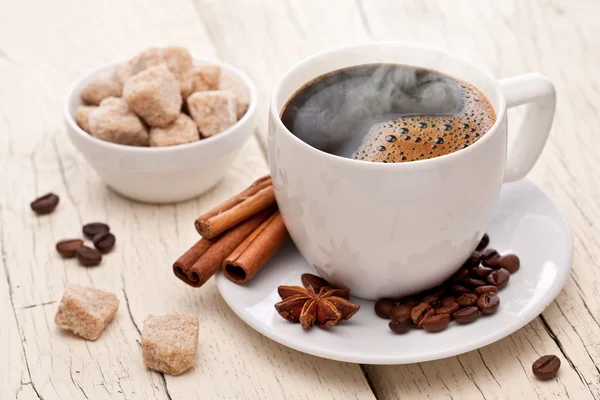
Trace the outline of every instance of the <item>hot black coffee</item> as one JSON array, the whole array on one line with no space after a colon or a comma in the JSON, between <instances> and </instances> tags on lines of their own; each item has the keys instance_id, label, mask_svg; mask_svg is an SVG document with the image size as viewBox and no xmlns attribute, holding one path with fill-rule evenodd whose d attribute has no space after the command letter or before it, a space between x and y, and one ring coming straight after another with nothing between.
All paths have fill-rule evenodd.
<instances>
[{"instance_id":1,"label":"hot black coffee","mask_svg":"<svg viewBox=\"0 0 600 400\"><path fill-rule=\"evenodd\" d=\"M389 163L413 161L441 156L466 148L484 135L494 124L496 117L492 106L483 93L470 84L435 71L411 66L395 64L367 64L340 69L318 77L304 85L288 101L284 107L281 116L282 122L293 134L313 147L332 154L360 160Z\"/></svg>"}]
</instances>

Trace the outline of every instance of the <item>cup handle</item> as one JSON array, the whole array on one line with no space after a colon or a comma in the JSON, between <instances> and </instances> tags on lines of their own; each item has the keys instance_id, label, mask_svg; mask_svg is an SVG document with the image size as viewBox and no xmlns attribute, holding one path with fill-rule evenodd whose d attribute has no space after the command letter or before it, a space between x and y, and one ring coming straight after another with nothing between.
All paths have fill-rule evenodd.
<instances>
[{"instance_id":1,"label":"cup handle","mask_svg":"<svg viewBox=\"0 0 600 400\"><path fill-rule=\"evenodd\" d=\"M525 110L523 118L516 135L508 151L504 182L512 182L523 178L532 168L539 157L548 137L554 116L556 104L556 95L554 86L549 79L539 73L529 73L499 80L499 85L505 97L507 108L525 105Z\"/></svg>"}]
</instances>

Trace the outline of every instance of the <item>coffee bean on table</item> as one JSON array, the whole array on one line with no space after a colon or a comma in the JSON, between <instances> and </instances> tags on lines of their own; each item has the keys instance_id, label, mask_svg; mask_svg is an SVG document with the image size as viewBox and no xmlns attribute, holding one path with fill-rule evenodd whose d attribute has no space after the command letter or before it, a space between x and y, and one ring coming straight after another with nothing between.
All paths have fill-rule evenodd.
<instances>
[{"instance_id":1,"label":"coffee bean on table","mask_svg":"<svg viewBox=\"0 0 600 400\"><path fill-rule=\"evenodd\" d=\"M457 311L458 311L460 307L459 306L455 301L454 303L448 304L444 306L442 306L436 309L436 314L446 314L451 315Z\"/></svg>"},{"instance_id":2,"label":"coffee bean on table","mask_svg":"<svg viewBox=\"0 0 600 400\"><path fill-rule=\"evenodd\" d=\"M488 275L494 271L494 269L488 267L480 266L471 269L470 272L471 275L476 278L486 278Z\"/></svg>"},{"instance_id":3,"label":"coffee bean on table","mask_svg":"<svg viewBox=\"0 0 600 400\"><path fill-rule=\"evenodd\" d=\"M503 289L508 283L510 278L510 274L505 268L500 268L500 269L490 274L487 278L487 282L490 284L498 287L498 289Z\"/></svg>"},{"instance_id":4,"label":"coffee bean on table","mask_svg":"<svg viewBox=\"0 0 600 400\"><path fill-rule=\"evenodd\" d=\"M467 293L462 295L457 298L457 304L461 307L466 307L475 306L478 298L478 295L473 293Z\"/></svg>"},{"instance_id":5,"label":"coffee bean on table","mask_svg":"<svg viewBox=\"0 0 600 400\"><path fill-rule=\"evenodd\" d=\"M409 306L404 304L401 304L393 307L389 315L391 320L398 320L406 318L410 318L410 313L412 309L413 308Z\"/></svg>"},{"instance_id":6,"label":"coffee bean on table","mask_svg":"<svg viewBox=\"0 0 600 400\"><path fill-rule=\"evenodd\" d=\"M51 213L55 209L59 202L59 197L53 193L49 193L36 199L30 203L30 207L36 214L41 215Z\"/></svg>"},{"instance_id":7,"label":"coffee bean on table","mask_svg":"<svg viewBox=\"0 0 600 400\"><path fill-rule=\"evenodd\" d=\"M412 326L412 321L410 317L407 317L399 319L395 320L392 320L389 324L389 328L394 332L399 334L407 332Z\"/></svg>"},{"instance_id":8,"label":"coffee bean on table","mask_svg":"<svg viewBox=\"0 0 600 400\"><path fill-rule=\"evenodd\" d=\"M460 324L467 324L472 322L478 318L480 314L478 307L474 306L469 306L458 311L453 314L455 321Z\"/></svg>"},{"instance_id":9,"label":"coffee bean on table","mask_svg":"<svg viewBox=\"0 0 600 400\"><path fill-rule=\"evenodd\" d=\"M426 331L431 332L439 332L446 329L450 322L451 318L449 314L439 314L423 318L422 322L422 326Z\"/></svg>"},{"instance_id":10,"label":"coffee bean on table","mask_svg":"<svg viewBox=\"0 0 600 400\"><path fill-rule=\"evenodd\" d=\"M500 266L505 269L512 274L518 271L520 267L520 260L518 256L514 254L507 254L502 256L501 255L499 262Z\"/></svg>"},{"instance_id":11,"label":"coffee bean on table","mask_svg":"<svg viewBox=\"0 0 600 400\"><path fill-rule=\"evenodd\" d=\"M482 251L483 250L489 245L490 239L488 234L486 233L485 233L477 246L476 250L478 251Z\"/></svg>"},{"instance_id":12,"label":"coffee bean on table","mask_svg":"<svg viewBox=\"0 0 600 400\"><path fill-rule=\"evenodd\" d=\"M474 294L478 296L485 293L498 293L498 287L497 287L493 285L484 285L486 286L482 286L475 288L474 293Z\"/></svg>"},{"instance_id":13,"label":"coffee bean on table","mask_svg":"<svg viewBox=\"0 0 600 400\"><path fill-rule=\"evenodd\" d=\"M494 293L484 293L478 298L477 302L477 306L482 314L488 315L492 314L496 312L499 306L500 302L500 298Z\"/></svg>"},{"instance_id":14,"label":"coffee bean on table","mask_svg":"<svg viewBox=\"0 0 600 400\"><path fill-rule=\"evenodd\" d=\"M429 304L425 303L421 303L416 306L412 308L410 315L413 322L417 327L422 327L422 322L423 318L429 314L435 314L434 310Z\"/></svg>"},{"instance_id":15,"label":"coffee bean on table","mask_svg":"<svg viewBox=\"0 0 600 400\"><path fill-rule=\"evenodd\" d=\"M375 303L374 310L377 315L382 318L389 319L391 311L395 304L392 300L388 299L380 299Z\"/></svg>"},{"instance_id":16,"label":"coffee bean on table","mask_svg":"<svg viewBox=\"0 0 600 400\"><path fill-rule=\"evenodd\" d=\"M437 305L437 304L439 300L439 296L437 296L434 294L431 294L424 296L421 300L422 303L426 303L433 306Z\"/></svg>"},{"instance_id":17,"label":"coffee bean on table","mask_svg":"<svg viewBox=\"0 0 600 400\"><path fill-rule=\"evenodd\" d=\"M98 222L92 222L94 223L89 223L84 225L82 229L84 235L89 238L93 240L93 237L99 233L105 232L109 232L110 230L109 226L106 224Z\"/></svg>"},{"instance_id":18,"label":"coffee bean on table","mask_svg":"<svg viewBox=\"0 0 600 400\"><path fill-rule=\"evenodd\" d=\"M499 256L498 252L494 249L490 248L486 249L481 253L481 258L482 262L489 259Z\"/></svg>"},{"instance_id":19,"label":"coffee bean on table","mask_svg":"<svg viewBox=\"0 0 600 400\"><path fill-rule=\"evenodd\" d=\"M111 251L115 244L116 238L112 233L108 232L103 232L96 234L93 238L94 247L103 253L107 253Z\"/></svg>"},{"instance_id":20,"label":"coffee bean on table","mask_svg":"<svg viewBox=\"0 0 600 400\"><path fill-rule=\"evenodd\" d=\"M85 266L96 266L101 262L102 258L102 254L96 249L85 246L81 246L76 249L75 253L80 263Z\"/></svg>"},{"instance_id":21,"label":"coffee bean on table","mask_svg":"<svg viewBox=\"0 0 600 400\"><path fill-rule=\"evenodd\" d=\"M534 375L540 379L550 379L554 377L558 371L561 365L561 361L557 356L553 355L544 355L534 362L532 366L532 370Z\"/></svg>"},{"instance_id":22,"label":"coffee bean on table","mask_svg":"<svg viewBox=\"0 0 600 400\"><path fill-rule=\"evenodd\" d=\"M79 239L65 239L58 242L55 247L57 251L62 257L66 258L70 258L75 256L75 250L83 245L83 240Z\"/></svg>"},{"instance_id":23,"label":"coffee bean on table","mask_svg":"<svg viewBox=\"0 0 600 400\"><path fill-rule=\"evenodd\" d=\"M474 288L481 286L483 286L487 284L486 281L478 279L472 278L466 278L464 281L465 286L471 287Z\"/></svg>"}]
</instances>

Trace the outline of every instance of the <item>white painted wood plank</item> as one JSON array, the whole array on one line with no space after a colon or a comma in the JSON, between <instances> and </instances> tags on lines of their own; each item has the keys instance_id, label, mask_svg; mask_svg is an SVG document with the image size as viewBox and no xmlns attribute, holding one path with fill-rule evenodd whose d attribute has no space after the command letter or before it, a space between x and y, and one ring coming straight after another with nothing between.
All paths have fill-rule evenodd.
<instances>
[{"instance_id":1,"label":"white painted wood plank","mask_svg":"<svg viewBox=\"0 0 600 400\"><path fill-rule=\"evenodd\" d=\"M199 213L237 192L267 171L266 162L254 137L247 143L222 184L202 198L177 205L156 206L133 203L106 189L67 140L62 121L62 99L67 86L86 70L106 61L132 54L148 46L174 44L186 46L196 54L210 54L214 51L192 4L183 0L147 2L122 2L114 0L94 3L73 1L0 4L0 88L0 161L3 171L0 175L2 222L2 258L0 304L8 329L1 330L0 342L9 362L0 364L1 399L18 393L18 398L77 399L300 398L316 398L324 393L331 398L373 399L373 395L358 365L324 361L284 348L248 328L225 305L212 282L198 291L187 287L172 275L171 262L197 239L192 222ZM139 345L139 330L147 314L186 310L198 314L201 321L198 367L180 377L167 377L144 368ZM61 331L53 323L56 306L66 283L80 283L116 292L122 303L117 317L96 342L88 342ZM57 239L79 235L82 223L96 220L109 222L117 238L117 246L99 267L85 269L72 260L62 260L53 249ZM36 195L51 191L61 196L61 204L52 215L36 218L29 209L29 203Z\"/></svg>"}]
</instances>

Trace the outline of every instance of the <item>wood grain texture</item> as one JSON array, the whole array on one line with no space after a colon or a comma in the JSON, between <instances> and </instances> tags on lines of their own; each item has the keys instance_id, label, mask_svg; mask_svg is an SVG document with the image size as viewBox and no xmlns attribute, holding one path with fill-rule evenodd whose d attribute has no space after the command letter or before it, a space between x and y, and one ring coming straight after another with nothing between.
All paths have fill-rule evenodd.
<instances>
[{"instance_id":1,"label":"wood grain texture","mask_svg":"<svg viewBox=\"0 0 600 400\"><path fill-rule=\"evenodd\" d=\"M68 85L88 69L117 58L129 56L146 47L173 44L186 46L197 55L214 54L214 49L192 3L186 0L85 2L65 1L50 3L37 0L29 2L0 2L0 158L2 194L0 198L0 308L3 324L0 334L0 399L187 399L191 398L310 399L324 395L338 399L374 399L373 394L359 366L325 361L285 348L259 335L239 320L224 303L212 282L200 289L191 289L172 276L171 263L198 238L192 223L197 215L237 192L267 171L265 158L255 137L248 141L223 183L202 198L175 205L155 206L131 202L108 190L67 140L62 120L62 100ZM140 346L140 330L147 315L176 311L197 313L201 321L198 366L179 377L164 376L144 368ZM52 319L66 283L78 283L116 292L121 304L116 318L96 342L85 341L57 328ZM80 235L83 222L106 221L118 239L116 247L97 268L83 268L74 260L62 260L53 248L57 240ZM32 199L51 190L62 197L55 213L37 218L28 207Z\"/></svg>"},{"instance_id":2,"label":"wood grain texture","mask_svg":"<svg viewBox=\"0 0 600 400\"><path fill-rule=\"evenodd\" d=\"M365 370L370 378L378 398L387 399L406 398L498 399L537 398L600 398L600 302L596 299L600 286L600 273L597 268L600 246L596 239L600 214L600 169L600 138L595 132L599 122L600 81L597 72L600 65L600 51L597 46L600 28L593 17L600 11L600 3L590 0L571 2L563 0L509 0L500 2L472 0L445 1L441 0L410 1L360 0L344 2L313 0L266 0L259 2L196 0L197 8L221 57L246 69L257 82L262 94L264 122L270 92L283 73L303 58L329 47L373 40L400 40L417 42L447 49L486 67L499 78L532 71L544 73L555 83L558 95L557 114L549 142L530 176L550 193L567 215L573 228L574 254L572 274L563 291L538 320L504 340L480 350L447 360L399 367L366 366ZM564 363L559 378L550 384L532 379L529 368L534 358L545 353L558 353ZM510 125L515 126L520 117L520 109L509 112ZM266 124L262 124L259 136L266 142Z\"/></svg>"}]
</instances>

